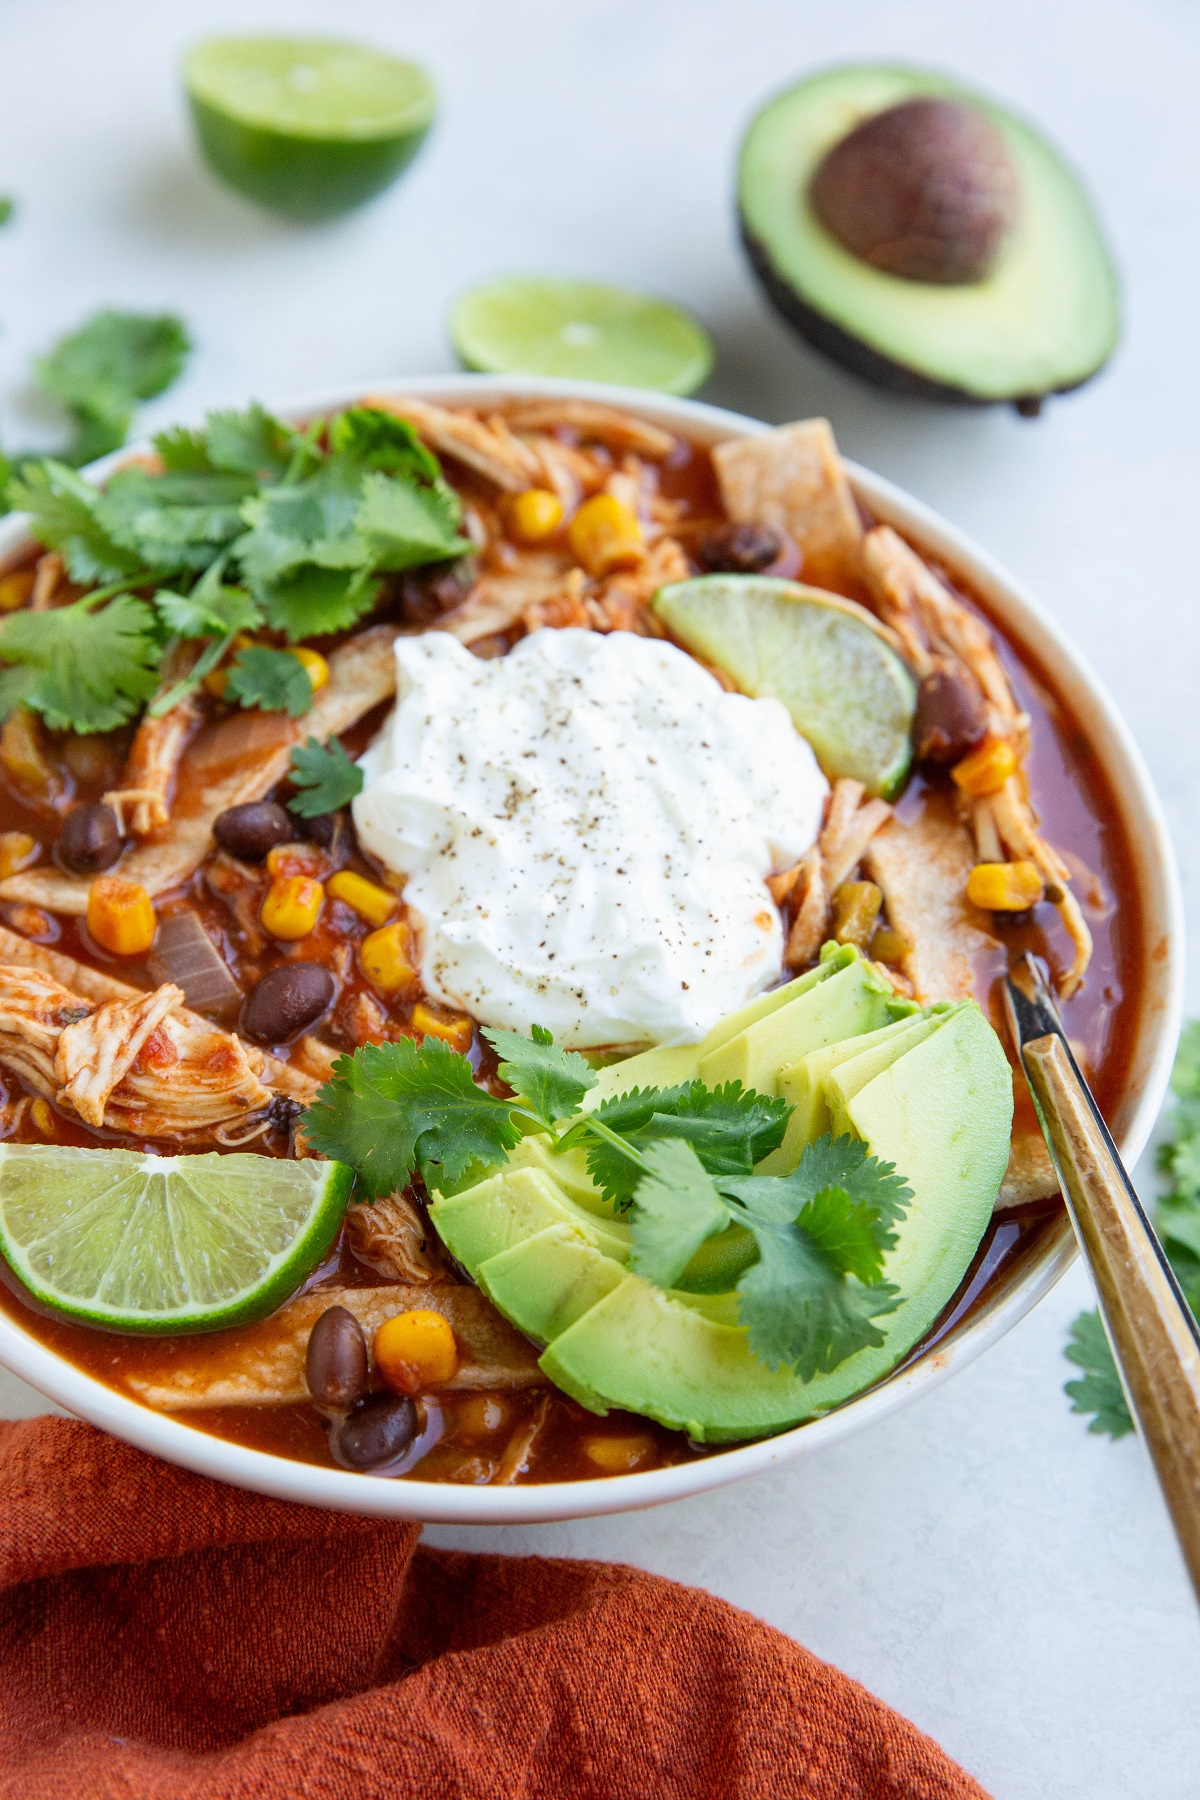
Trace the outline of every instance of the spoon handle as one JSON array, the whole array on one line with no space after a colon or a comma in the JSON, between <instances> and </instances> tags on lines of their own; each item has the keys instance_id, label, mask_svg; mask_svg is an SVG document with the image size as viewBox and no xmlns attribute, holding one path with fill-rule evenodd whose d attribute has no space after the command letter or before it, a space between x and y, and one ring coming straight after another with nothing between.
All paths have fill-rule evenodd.
<instances>
[{"instance_id":1,"label":"spoon handle","mask_svg":"<svg viewBox=\"0 0 1200 1800\"><path fill-rule=\"evenodd\" d=\"M1200 1598L1200 1332L1090 1093L1061 1036L1054 1032L1022 1044L1022 1055L1031 1090L1079 1241L1089 1264L1126 1392L1154 1465L1195 1590Z\"/></svg>"}]
</instances>

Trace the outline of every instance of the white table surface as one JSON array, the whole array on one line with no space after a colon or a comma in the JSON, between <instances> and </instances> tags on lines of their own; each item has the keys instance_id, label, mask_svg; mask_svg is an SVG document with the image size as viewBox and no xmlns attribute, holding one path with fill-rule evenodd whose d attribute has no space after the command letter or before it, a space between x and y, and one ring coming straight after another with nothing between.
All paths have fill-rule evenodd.
<instances>
[{"instance_id":1,"label":"white table surface","mask_svg":"<svg viewBox=\"0 0 1200 1800\"><path fill-rule=\"evenodd\" d=\"M720 354L709 397L775 421L826 412L845 450L930 501L1006 561L1067 627L1119 699L1160 786L1180 851L1190 919L1200 904L1197 666L1196 495L1200 488L1196 214L1200 183L1200 15L1186 0L860 0L853 6L773 0L447 0L342 0L336 9L317 0L4 0L0 10L0 191L16 195L20 214L0 235L0 435L8 446L51 438L55 423L26 389L29 358L100 304L180 310L198 343L187 375L148 421L323 384L453 367L443 325L452 295L491 273L530 271L611 278L683 300L710 326ZM531 1529L431 1531L436 1543L623 1559L718 1592L792 1634L915 1719L1003 1800L1194 1797L1200 1778L1200 1630L1142 1448L1090 1439L1061 1396L1065 1326L1088 1297L1078 1269L1005 1342L956 1380L869 1434L758 1482L640 1516ZM757 101L804 70L855 57L937 65L986 86L1037 118L1088 173L1125 269L1129 329L1112 371L1032 424L1004 411L957 411L878 396L799 346L764 306L737 247L730 197L734 146ZM360 216L312 230L274 222L220 189L195 161L174 73L181 46L210 31L264 26L352 33L418 55L435 71L443 97L438 132L402 183ZM0 1413L42 1411L36 1393L0 1375Z\"/></svg>"}]
</instances>

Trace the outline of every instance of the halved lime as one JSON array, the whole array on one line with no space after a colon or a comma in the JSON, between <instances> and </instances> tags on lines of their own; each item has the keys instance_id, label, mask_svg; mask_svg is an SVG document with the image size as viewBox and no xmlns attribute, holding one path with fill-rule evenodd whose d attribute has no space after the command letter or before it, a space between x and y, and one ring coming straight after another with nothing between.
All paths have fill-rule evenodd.
<instances>
[{"instance_id":1,"label":"halved lime","mask_svg":"<svg viewBox=\"0 0 1200 1800\"><path fill-rule=\"evenodd\" d=\"M164 1156L122 1150L8 1143L0 1144L0 1250L15 1274L37 1299L60 1314L118 1332L177 1333L215 1330L265 1317L287 1298L326 1254L340 1226L353 1178L345 1164L314 1159L288 1161L249 1154Z\"/></svg>"},{"instance_id":2,"label":"halved lime","mask_svg":"<svg viewBox=\"0 0 1200 1800\"><path fill-rule=\"evenodd\" d=\"M688 649L726 671L741 691L754 697L774 696L784 704L829 778L854 777L873 793L890 799L901 787L911 761L911 732L916 696L915 680L865 609L822 590L779 579L759 576L713 575L662 587L651 603L673 635Z\"/></svg>"},{"instance_id":3,"label":"halved lime","mask_svg":"<svg viewBox=\"0 0 1200 1800\"><path fill-rule=\"evenodd\" d=\"M451 315L450 332L455 349L467 368L494 373L524 373L633 386L682 395L690 394L706 380L713 363L713 348L707 333L692 317L667 302L616 287L581 281L510 277L478 288L460 298Z\"/></svg>"},{"instance_id":4,"label":"halved lime","mask_svg":"<svg viewBox=\"0 0 1200 1800\"><path fill-rule=\"evenodd\" d=\"M239 37L208 40L192 49L184 63L184 80L200 144L213 170L235 188L265 206L303 220L329 217L357 206L385 188L415 156L433 121L436 97L430 77L416 65L367 48L334 40L281 37Z\"/></svg>"}]
</instances>

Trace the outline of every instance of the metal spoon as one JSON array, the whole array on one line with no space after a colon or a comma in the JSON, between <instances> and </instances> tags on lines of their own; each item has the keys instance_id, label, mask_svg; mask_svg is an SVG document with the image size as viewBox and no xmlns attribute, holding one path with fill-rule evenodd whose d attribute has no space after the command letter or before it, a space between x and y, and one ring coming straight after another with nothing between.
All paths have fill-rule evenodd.
<instances>
[{"instance_id":1,"label":"metal spoon","mask_svg":"<svg viewBox=\"0 0 1200 1800\"><path fill-rule=\"evenodd\" d=\"M1004 989L1011 1030L1075 1231L1096 1286L1102 1315L1130 1406L1153 1462L1195 1591L1200 1598L1200 1331L1069 1046L1060 1017L1039 965L1028 953L1011 970Z\"/></svg>"}]
</instances>

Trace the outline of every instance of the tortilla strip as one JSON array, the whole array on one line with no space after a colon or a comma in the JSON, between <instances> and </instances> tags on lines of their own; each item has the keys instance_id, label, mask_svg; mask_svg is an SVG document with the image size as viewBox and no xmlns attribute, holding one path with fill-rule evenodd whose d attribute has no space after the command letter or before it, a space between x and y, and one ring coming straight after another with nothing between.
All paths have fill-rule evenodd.
<instances>
[{"instance_id":1,"label":"tortilla strip","mask_svg":"<svg viewBox=\"0 0 1200 1800\"><path fill-rule=\"evenodd\" d=\"M931 796L916 819L902 823L893 818L872 840L865 855L866 873L882 888L890 922L909 944L903 966L920 1004L973 998L976 992L976 963L989 955L1003 967L1004 949L983 926L987 917L965 899L966 882L976 858L970 834L941 801Z\"/></svg>"},{"instance_id":2,"label":"tortilla strip","mask_svg":"<svg viewBox=\"0 0 1200 1800\"><path fill-rule=\"evenodd\" d=\"M668 431L615 407L600 402L548 398L521 402L506 408L504 416L511 429L517 432L542 432L565 427L616 449L642 455L653 461L662 461L672 453L678 441Z\"/></svg>"},{"instance_id":3,"label":"tortilla strip","mask_svg":"<svg viewBox=\"0 0 1200 1800\"><path fill-rule=\"evenodd\" d=\"M1057 1197L1060 1192L1060 1185L1043 1138L1040 1131L1031 1130L1014 1133L1008 1166L995 1203L996 1211Z\"/></svg>"},{"instance_id":4,"label":"tortilla strip","mask_svg":"<svg viewBox=\"0 0 1200 1800\"><path fill-rule=\"evenodd\" d=\"M173 1341L158 1370L130 1372L123 1380L136 1397L156 1408L169 1411L229 1405L289 1405L309 1399L304 1370L308 1336L317 1318L330 1306L343 1305L357 1317L369 1339L387 1317L413 1308L437 1310L451 1323L463 1361L449 1387L457 1389L510 1389L542 1384L545 1379L537 1365L537 1351L499 1315L479 1290L462 1284L438 1283L354 1289L322 1288L290 1301L271 1317L254 1325L210 1336Z\"/></svg>"},{"instance_id":5,"label":"tortilla strip","mask_svg":"<svg viewBox=\"0 0 1200 1800\"><path fill-rule=\"evenodd\" d=\"M32 942L0 925L0 964L30 968L49 975L62 986L84 999L100 1005L113 1000L137 1000L143 991L98 970L92 968L63 953Z\"/></svg>"},{"instance_id":6,"label":"tortilla strip","mask_svg":"<svg viewBox=\"0 0 1200 1800\"><path fill-rule=\"evenodd\" d=\"M454 458L506 491L519 492L537 482L541 467L536 456L508 432L502 436L469 414L453 411L416 398L373 395L364 399L363 405L385 411L405 420L436 453Z\"/></svg>"},{"instance_id":7,"label":"tortilla strip","mask_svg":"<svg viewBox=\"0 0 1200 1800\"><path fill-rule=\"evenodd\" d=\"M141 884L152 897L178 884L192 874L209 850L213 821L227 808L263 798L286 774L293 745L312 736L324 744L395 692L396 672L393 648L397 627L379 625L353 637L329 656L329 681L317 695L311 710L297 721L282 714L239 713L201 732L192 742L180 768L173 816L163 832L129 852L114 873ZM85 914L91 879L67 875L47 865L0 881L0 899L25 901L59 914Z\"/></svg>"},{"instance_id":8,"label":"tortilla strip","mask_svg":"<svg viewBox=\"0 0 1200 1800\"><path fill-rule=\"evenodd\" d=\"M863 534L861 518L828 421L820 418L784 426L759 435L729 440L716 446L712 454L726 510L732 520L770 526L783 530L797 541L803 556L801 575L836 579L857 565Z\"/></svg>"}]
</instances>

